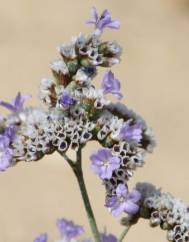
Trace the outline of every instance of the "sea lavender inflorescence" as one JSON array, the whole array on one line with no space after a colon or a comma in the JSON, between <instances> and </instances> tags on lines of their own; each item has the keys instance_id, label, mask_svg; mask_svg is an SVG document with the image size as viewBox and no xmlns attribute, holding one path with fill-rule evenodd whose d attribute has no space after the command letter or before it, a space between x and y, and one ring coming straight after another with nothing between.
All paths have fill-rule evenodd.
<instances>
[{"instance_id":1,"label":"sea lavender inflorescence","mask_svg":"<svg viewBox=\"0 0 189 242\"><path fill-rule=\"evenodd\" d=\"M97 141L102 147L90 156L92 170L98 175L106 189L105 205L115 217L126 212L131 221L142 216L141 210L147 213L152 225L161 225L161 227L168 230L168 240L177 242L188 241L188 216L183 214L189 210L169 195L156 192L150 197L142 185L137 185L133 191L129 192L128 187L128 181L137 167L141 167L144 163L146 153L152 152L155 145L155 139L152 131L140 116L119 102L113 104L107 97L107 93L120 100L123 96L120 81L116 78L111 70L106 71L99 89L94 86L93 80L96 76L98 67L110 68L114 65L119 63L122 49L116 41L104 41L100 39L105 28L119 29L120 25L119 21L112 19L110 13L106 10L99 16L95 8L92 8L91 19L86 23L95 25L94 31L88 35L81 34L71 39L71 43L62 45L57 49L61 57L50 64L54 79L42 79L40 87L40 99L45 104L46 108L24 107L24 104L31 96L19 93L11 103L1 101L0 105L9 110L10 114L0 119L0 170L3 171L21 161L39 161L44 155L51 154L56 151L60 153L72 167L78 179L86 207L93 232L96 241L117 242L115 235L99 234L89 202L83 182L81 166L81 151L88 141ZM62 241L68 242L83 233L83 228L74 224L70 221L62 219L57 221L57 225L60 231ZM66 156L67 149L74 149L78 155L76 164ZM48 238L47 234L41 234L34 242L46 242ZM169 218L164 217L164 211Z\"/></svg>"},{"instance_id":2,"label":"sea lavender inflorescence","mask_svg":"<svg viewBox=\"0 0 189 242\"><path fill-rule=\"evenodd\" d=\"M151 184L147 183L138 183L135 188L142 194L142 198L140 202L140 211L138 216L150 220L150 224L152 227L159 226L164 230L167 230L167 237L168 241L181 242L189 242L189 206L185 204L180 200L175 198L169 193L162 193L160 189L157 188Z\"/></svg>"}]
</instances>

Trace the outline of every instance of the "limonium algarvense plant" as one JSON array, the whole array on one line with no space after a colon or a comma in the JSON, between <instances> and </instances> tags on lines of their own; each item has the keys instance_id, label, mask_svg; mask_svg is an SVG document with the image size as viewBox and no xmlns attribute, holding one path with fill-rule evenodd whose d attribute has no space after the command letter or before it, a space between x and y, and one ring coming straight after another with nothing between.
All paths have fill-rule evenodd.
<instances>
[{"instance_id":1,"label":"limonium algarvense plant","mask_svg":"<svg viewBox=\"0 0 189 242\"><path fill-rule=\"evenodd\" d=\"M158 226L167 231L167 240L177 242L184 242L189 241L189 207L179 200L147 183L138 183L134 189L129 191L128 182L137 167L143 167L145 155L153 150L155 143L153 132L139 115L120 102L123 95L119 79L114 75L110 68L114 65L119 63L122 49L116 41L102 41L101 37L105 28L120 29L120 21L113 20L108 10L99 15L96 9L92 7L91 16L87 23L93 25L94 29L90 35L81 34L73 38L69 44L64 44L57 49L61 57L50 64L54 79L43 79L40 88L40 99L45 104L44 108L32 107L25 107L25 102L32 97L19 92L12 102L0 101L0 105L10 111L10 115L0 118L0 170L4 171L22 161L37 161L56 151L63 157L63 161L69 164L77 179L93 235L90 239L84 235L84 230L82 226L78 225L67 219L63 218L57 220L57 225L60 235L60 240L65 242L76 241L114 242L123 241L130 227L136 223L141 218L149 219L151 226ZM86 144L92 140L97 142L102 146L94 150L90 157L91 169L100 179L105 189L105 206L113 216L122 216L120 223L123 227L123 232L120 237L99 229L90 202L84 180L82 166L82 154ZM99 81L101 86L98 90L94 85L93 79L95 78L99 67L106 68L103 79ZM48 242L48 235L44 233L35 238L34 242ZM71 148L76 154L76 160L69 159L67 153ZM106 95L112 95L117 102L112 103Z\"/></svg>"}]
</instances>

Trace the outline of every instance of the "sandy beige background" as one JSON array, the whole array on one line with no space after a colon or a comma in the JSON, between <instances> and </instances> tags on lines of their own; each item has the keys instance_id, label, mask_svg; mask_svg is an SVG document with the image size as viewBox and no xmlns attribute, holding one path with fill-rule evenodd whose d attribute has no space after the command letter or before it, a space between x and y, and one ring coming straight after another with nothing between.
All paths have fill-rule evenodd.
<instances>
[{"instance_id":1,"label":"sandy beige background","mask_svg":"<svg viewBox=\"0 0 189 242\"><path fill-rule=\"evenodd\" d=\"M47 64L52 60L58 57L55 47L64 42L68 42L71 36L83 32L90 32L90 27L84 25L84 21L88 18L90 7L95 5L100 11L107 7L112 13L114 17L121 20L122 26L119 32L107 30L103 38L118 40L124 47L122 63L114 69L122 84L125 96L124 102L141 114L155 130L158 142L158 146L153 154L147 157L145 167L137 171L130 183L131 187L138 181L150 181L179 197L189 202L189 179L188 175L189 165L189 124L189 44L189 1L175 0L48 0L0 0L0 98L6 100L14 97L18 90L25 92L31 92L33 96L32 105L38 104L37 96L40 79L44 77L52 77ZM69 168L61 158L56 154L42 160L38 163L22 163L6 172L0 174L0 242L30 242L39 233L48 231L52 239L58 236L54 223L57 218L62 217L72 218L78 223L85 225L88 234L90 232L76 182ZM89 144L84 157L84 166L87 184L97 219L101 228L106 225L111 232L118 234L122 231L117 219L113 218L104 207L104 190L99 180L91 171L89 165L89 156L95 144ZM166 241L164 232L157 229L149 229L148 222L142 221L128 233L127 242L155 242Z\"/></svg>"}]
</instances>

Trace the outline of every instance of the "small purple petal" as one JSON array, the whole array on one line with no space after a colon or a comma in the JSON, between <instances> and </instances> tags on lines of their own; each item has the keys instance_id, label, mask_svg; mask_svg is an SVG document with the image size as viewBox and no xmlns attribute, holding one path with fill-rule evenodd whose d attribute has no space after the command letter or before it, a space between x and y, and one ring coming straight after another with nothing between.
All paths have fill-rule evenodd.
<instances>
[{"instance_id":1,"label":"small purple petal","mask_svg":"<svg viewBox=\"0 0 189 242\"><path fill-rule=\"evenodd\" d=\"M112 20L111 17L111 16L108 10L104 10L102 14L99 17L96 9L96 8L93 7L91 11L91 20L90 18L87 22L87 24L94 24L96 29L100 30L100 34L102 32L104 28L106 28L119 29L120 27L120 22L116 20Z\"/></svg>"},{"instance_id":2,"label":"small purple petal","mask_svg":"<svg viewBox=\"0 0 189 242\"><path fill-rule=\"evenodd\" d=\"M11 104L3 101L0 101L0 106L1 106L13 112L16 112L16 108Z\"/></svg>"},{"instance_id":3,"label":"small purple petal","mask_svg":"<svg viewBox=\"0 0 189 242\"><path fill-rule=\"evenodd\" d=\"M19 92L16 97L13 103L14 103L15 106L20 106L21 98L21 93Z\"/></svg>"},{"instance_id":4,"label":"small purple petal","mask_svg":"<svg viewBox=\"0 0 189 242\"><path fill-rule=\"evenodd\" d=\"M23 108L25 102L31 98L31 95L27 94L23 95L19 92L14 100L10 103L4 102L5 101L0 101L0 106L2 106L9 110L13 112L20 112Z\"/></svg>"},{"instance_id":5,"label":"small purple petal","mask_svg":"<svg viewBox=\"0 0 189 242\"><path fill-rule=\"evenodd\" d=\"M112 215L116 217L120 215L121 213L125 211L125 203L119 203L111 209L111 211Z\"/></svg>"},{"instance_id":6,"label":"small purple petal","mask_svg":"<svg viewBox=\"0 0 189 242\"><path fill-rule=\"evenodd\" d=\"M10 138L8 136L4 135L0 135L0 150L2 150L2 151L8 147L10 143Z\"/></svg>"},{"instance_id":7,"label":"small purple petal","mask_svg":"<svg viewBox=\"0 0 189 242\"><path fill-rule=\"evenodd\" d=\"M120 81L114 77L114 75L111 71L107 71L109 72L106 72L102 81L102 83L101 87L103 91L104 94L106 94L110 93L117 97L119 99L121 99L123 96L120 91Z\"/></svg>"},{"instance_id":8,"label":"small purple petal","mask_svg":"<svg viewBox=\"0 0 189 242\"><path fill-rule=\"evenodd\" d=\"M16 97L14 101L13 101L15 108L16 106L18 110L19 108L19 110L23 108L24 103L30 99L31 99L31 95L29 94L23 94L22 96L20 92L19 92Z\"/></svg>"},{"instance_id":9,"label":"small purple petal","mask_svg":"<svg viewBox=\"0 0 189 242\"><path fill-rule=\"evenodd\" d=\"M110 179L112 176L112 169L113 168L104 166L102 167L101 168L101 173L99 174L102 180L103 179Z\"/></svg>"},{"instance_id":10,"label":"small purple petal","mask_svg":"<svg viewBox=\"0 0 189 242\"><path fill-rule=\"evenodd\" d=\"M11 142L15 137L16 133L16 128L13 126L9 126L11 127L8 127L5 129L4 136L8 137Z\"/></svg>"},{"instance_id":11,"label":"small purple petal","mask_svg":"<svg viewBox=\"0 0 189 242\"><path fill-rule=\"evenodd\" d=\"M120 163L120 158L115 156L114 156L110 158L109 161L110 164L113 170L117 169L118 167L119 169Z\"/></svg>"},{"instance_id":12,"label":"small purple petal","mask_svg":"<svg viewBox=\"0 0 189 242\"><path fill-rule=\"evenodd\" d=\"M69 221L65 219L58 219L57 222L57 226L59 230L62 237L63 238L64 238L68 241L72 241L70 240L76 237L79 236L84 233L84 231L83 227L79 226L80 225L76 225L71 221Z\"/></svg>"},{"instance_id":13,"label":"small purple petal","mask_svg":"<svg viewBox=\"0 0 189 242\"><path fill-rule=\"evenodd\" d=\"M71 95L71 94L65 91L60 98L59 102L64 108L68 108L73 105L74 105L76 101L75 100Z\"/></svg>"},{"instance_id":14,"label":"small purple petal","mask_svg":"<svg viewBox=\"0 0 189 242\"><path fill-rule=\"evenodd\" d=\"M4 171L13 164L12 163L13 150L9 147L11 142L12 142L15 137L16 133L15 127L11 126L5 129L4 133L0 135L0 171Z\"/></svg>"},{"instance_id":15,"label":"small purple petal","mask_svg":"<svg viewBox=\"0 0 189 242\"><path fill-rule=\"evenodd\" d=\"M101 238L102 242L116 242L119 240L112 234L101 233Z\"/></svg>"},{"instance_id":16,"label":"small purple petal","mask_svg":"<svg viewBox=\"0 0 189 242\"><path fill-rule=\"evenodd\" d=\"M13 153L12 149L9 148L10 140L10 138L8 136L4 135L0 135L0 171L4 171L11 165L12 161L12 157Z\"/></svg>"},{"instance_id":17,"label":"small purple petal","mask_svg":"<svg viewBox=\"0 0 189 242\"><path fill-rule=\"evenodd\" d=\"M113 216L118 216L123 212L125 212L129 214L129 215L133 215L137 213L139 209L139 205L137 203L140 199L141 197L139 192L135 190L133 190L130 194L127 187L127 186L123 184L119 184L116 189L116 195L115 195L111 197L107 197L106 202L106 206L110 209Z\"/></svg>"},{"instance_id":18,"label":"small purple petal","mask_svg":"<svg viewBox=\"0 0 189 242\"><path fill-rule=\"evenodd\" d=\"M113 197L107 197L106 200L105 206L109 208L110 208L116 205L117 201L117 197L115 196L111 196Z\"/></svg>"},{"instance_id":19,"label":"small purple petal","mask_svg":"<svg viewBox=\"0 0 189 242\"><path fill-rule=\"evenodd\" d=\"M139 206L138 205L134 203L129 200L128 199L127 203L124 204L124 211L129 214L132 215L136 214L139 210Z\"/></svg>"},{"instance_id":20,"label":"small purple petal","mask_svg":"<svg viewBox=\"0 0 189 242\"><path fill-rule=\"evenodd\" d=\"M126 140L131 142L135 142L139 143L142 138L142 127L140 123L134 124L135 125L130 125L130 121L129 121L125 123L124 123L120 131L119 137L123 140Z\"/></svg>"},{"instance_id":21,"label":"small purple petal","mask_svg":"<svg viewBox=\"0 0 189 242\"><path fill-rule=\"evenodd\" d=\"M113 21L106 26L113 29L119 29L120 27L120 22L118 21Z\"/></svg>"},{"instance_id":22,"label":"small purple petal","mask_svg":"<svg viewBox=\"0 0 189 242\"><path fill-rule=\"evenodd\" d=\"M45 234L42 234L37 237L34 241L35 242L47 242L48 240L48 236L45 232Z\"/></svg>"},{"instance_id":23,"label":"small purple petal","mask_svg":"<svg viewBox=\"0 0 189 242\"><path fill-rule=\"evenodd\" d=\"M91 12L91 17L94 19L95 23L98 19L98 15L97 11L95 7L92 7Z\"/></svg>"},{"instance_id":24,"label":"small purple petal","mask_svg":"<svg viewBox=\"0 0 189 242\"><path fill-rule=\"evenodd\" d=\"M118 197L124 196L123 197L127 196L128 192L128 191L127 187L123 184L119 184L116 189L116 193Z\"/></svg>"},{"instance_id":25,"label":"small purple petal","mask_svg":"<svg viewBox=\"0 0 189 242\"><path fill-rule=\"evenodd\" d=\"M95 21L93 20L88 20L84 23L89 24L95 24Z\"/></svg>"},{"instance_id":26,"label":"small purple petal","mask_svg":"<svg viewBox=\"0 0 189 242\"><path fill-rule=\"evenodd\" d=\"M134 190L130 192L128 196L128 199L133 202L136 203L141 199L141 193L136 190Z\"/></svg>"},{"instance_id":27,"label":"small purple petal","mask_svg":"<svg viewBox=\"0 0 189 242\"><path fill-rule=\"evenodd\" d=\"M96 153L92 154L90 158L92 162L91 165L92 170L102 179L109 179L112 177L113 171L119 168L120 164L120 159L117 157L112 155L112 153L110 149L104 148L103 149L99 149Z\"/></svg>"},{"instance_id":28,"label":"small purple petal","mask_svg":"<svg viewBox=\"0 0 189 242\"><path fill-rule=\"evenodd\" d=\"M11 166L12 161L12 157L13 153L12 149L8 148L6 148L2 151L1 149L0 152L0 171L4 171Z\"/></svg>"},{"instance_id":29,"label":"small purple petal","mask_svg":"<svg viewBox=\"0 0 189 242\"><path fill-rule=\"evenodd\" d=\"M104 160L108 160L111 156L112 158L112 155L111 150L107 148L102 148L104 149L99 149L97 153L99 158L99 159Z\"/></svg>"}]
</instances>

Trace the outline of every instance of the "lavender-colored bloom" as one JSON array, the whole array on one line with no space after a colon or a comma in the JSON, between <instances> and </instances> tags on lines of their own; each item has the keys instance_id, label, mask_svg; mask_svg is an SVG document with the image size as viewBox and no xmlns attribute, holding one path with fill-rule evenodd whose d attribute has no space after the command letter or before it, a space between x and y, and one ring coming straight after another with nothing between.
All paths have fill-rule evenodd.
<instances>
[{"instance_id":1,"label":"lavender-colored bloom","mask_svg":"<svg viewBox=\"0 0 189 242\"><path fill-rule=\"evenodd\" d=\"M0 101L0 105L13 112L20 112L23 108L25 102L31 98L31 95L27 94L23 95L19 92L14 100L10 103L2 101Z\"/></svg>"},{"instance_id":2,"label":"lavender-colored bloom","mask_svg":"<svg viewBox=\"0 0 189 242\"><path fill-rule=\"evenodd\" d=\"M102 242L117 242L118 240L113 234L101 233L101 238Z\"/></svg>"},{"instance_id":3,"label":"lavender-colored bloom","mask_svg":"<svg viewBox=\"0 0 189 242\"><path fill-rule=\"evenodd\" d=\"M142 125L139 123L132 125L130 125L131 121L127 121L129 122L125 122L122 127L120 131L119 138L122 140L130 141L133 142L137 142L138 144L142 138Z\"/></svg>"},{"instance_id":4,"label":"lavender-colored bloom","mask_svg":"<svg viewBox=\"0 0 189 242\"><path fill-rule=\"evenodd\" d=\"M42 234L35 239L34 242L47 242L48 240L48 236L45 232L45 234Z\"/></svg>"},{"instance_id":5,"label":"lavender-colored bloom","mask_svg":"<svg viewBox=\"0 0 189 242\"><path fill-rule=\"evenodd\" d=\"M70 240L84 233L84 230L82 226L76 225L71 221L69 221L65 219L58 219L57 222L57 226L60 232L61 236L62 237L68 241L72 241Z\"/></svg>"},{"instance_id":6,"label":"lavender-colored bloom","mask_svg":"<svg viewBox=\"0 0 189 242\"><path fill-rule=\"evenodd\" d=\"M117 97L119 99L121 99L123 96L120 91L120 81L114 77L114 75L111 71L107 71L109 72L106 72L103 79L101 88L102 88L104 94L106 94L110 93Z\"/></svg>"},{"instance_id":7,"label":"lavender-colored bloom","mask_svg":"<svg viewBox=\"0 0 189 242\"><path fill-rule=\"evenodd\" d=\"M99 149L96 153L92 154L90 158L92 162L92 165L91 165L94 172L102 179L110 179L112 176L113 171L119 168L120 164L120 159L117 157L112 155L112 154L111 150L107 148L102 148L104 149Z\"/></svg>"},{"instance_id":8,"label":"lavender-colored bloom","mask_svg":"<svg viewBox=\"0 0 189 242\"><path fill-rule=\"evenodd\" d=\"M111 17L111 16L108 10L104 10L102 14L99 16L95 7L93 7L91 11L91 20L90 18L87 22L87 24L94 24L96 29L100 30L101 32L104 28L108 27L106 28L119 29L120 27L120 22L116 20L112 20Z\"/></svg>"},{"instance_id":9,"label":"lavender-colored bloom","mask_svg":"<svg viewBox=\"0 0 189 242\"><path fill-rule=\"evenodd\" d=\"M75 100L74 99L71 95L70 93L66 92L64 92L60 98L59 102L64 108L68 108L73 105L75 104Z\"/></svg>"},{"instance_id":10,"label":"lavender-colored bloom","mask_svg":"<svg viewBox=\"0 0 189 242\"><path fill-rule=\"evenodd\" d=\"M133 215L137 213L139 209L139 207L137 203L140 199L141 198L141 194L136 190L133 190L133 191L129 193L128 188L123 184L119 184L117 188L116 189L116 195L111 197L108 197L106 201L106 206L111 209L111 212L113 216L118 216L123 212L125 212L129 214L129 215Z\"/></svg>"}]
</instances>

